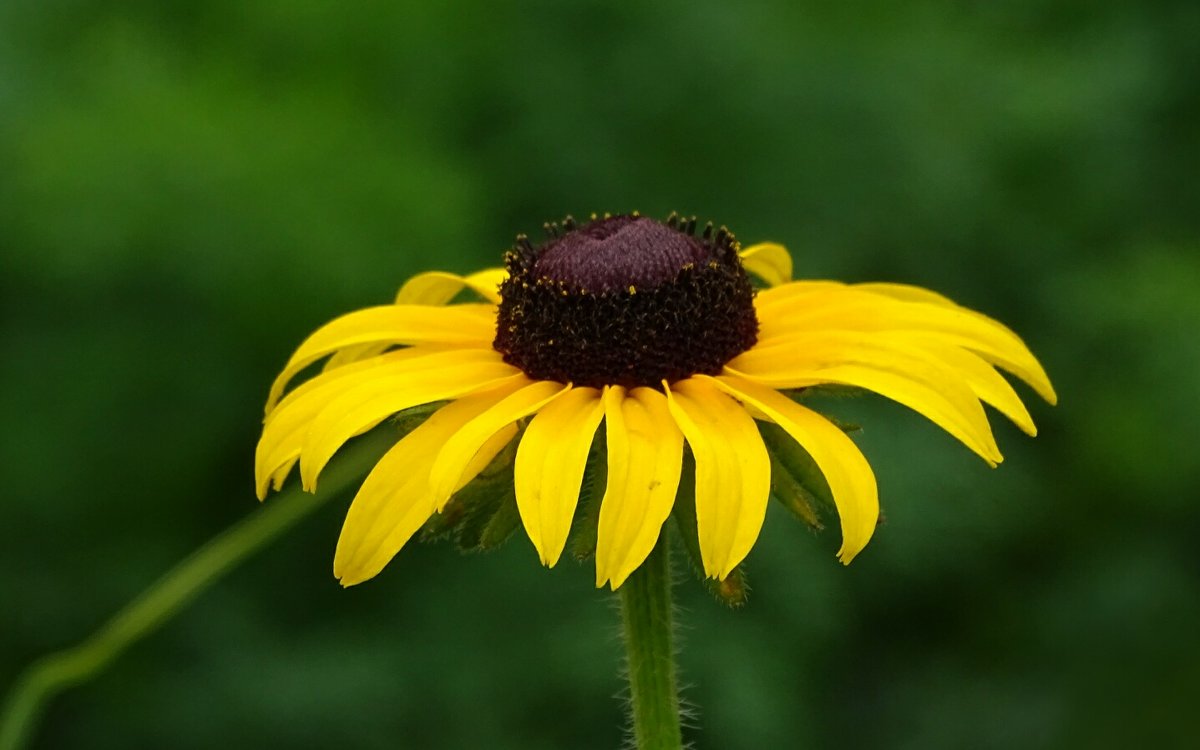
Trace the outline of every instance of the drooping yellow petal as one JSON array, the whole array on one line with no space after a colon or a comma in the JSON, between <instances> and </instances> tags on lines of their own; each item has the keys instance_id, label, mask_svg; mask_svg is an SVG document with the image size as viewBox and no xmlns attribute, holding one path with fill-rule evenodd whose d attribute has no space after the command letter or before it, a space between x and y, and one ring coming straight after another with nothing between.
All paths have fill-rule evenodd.
<instances>
[{"instance_id":1,"label":"drooping yellow petal","mask_svg":"<svg viewBox=\"0 0 1200 750\"><path fill-rule=\"evenodd\" d=\"M488 354L472 356L459 353L447 354L445 350L432 347L413 347L347 365L334 372L320 374L294 389L265 417L263 433L256 448L255 465L258 498L263 500L269 483L280 486L299 456L304 439L313 420L331 401L342 393L382 377L389 377L422 368L466 361L494 361L494 357Z\"/></svg>"},{"instance_id":2,"label":"drooping yellow petal","mask_svg":"<svg viewBox=\"0 0 1200 750\"><path fill-rule=\"evenodd\" d=\"M490 302L499 303L499 286L507 276L507 271L498 267L481 271L465 276L439 271L423 273L409 279L400 289L395 300L396 304L443 305L449 303L463 288L468 288Z\"/></svg>"},{"instance_id":3,"label":"drooping yellow petal","mask_svg":"<svg viewBox=\"0 0 1200 750\"><path fill-rule=\"evenodd\" d=\"M760 323L760 342L767 343L774 337L791 335L800 331L872 331L919 332L948 344L971 350L1022 379L1050 403L1056 403L1055 392L1042 366L1019 337L1003 325L975 311L955 305L939 295L909 292L910 299L922 298L929 301L903 300L832 282L799 282L763 292L755 300Z\"/></svg>"},{"instance_id":4,"label":"drooping yellow petal","mask_svg":"<svg viewBox=\"0 0 1200 750\"><path fill-rule=\"evenodd\" d=\"M409 305L392 305L369 308L344 315L319 328L301 344L273 384L267 401L266 412L270 411L278 401L293 376L310 364L342 348L371 344L395 344L410 345L430 343L490 345L495 333L495 305L480 304L445 307Z\"/></svg>"},{"instance_id":5,"label":"drooping yellow petal","mask_svg":"<svg viewBox=\"0 0 1200 750\"><path fill-rule=\"evenodd\" d=\"M504 396L507 390L484 392L465 397L445 406L401 440L383 456L365 480L347 514L337 546L334 562L334 572L344 586L357 584L376 575L436 510L437 501L429 485L429 472L438 451L448 438ZM480 472L516 433L515 425L499 433L480 450L464 478L464 484Z\"/></svg>"},{"instance_id":6,"label":"drooping yellow petal","mask_svg":"<svg viewBox=\"0 0 1200 750\"><path fill-rule=\"evenodd\" d=\"M600 391L593 388L574 388L541 409L528 425L517 449L514 476L516 501L526 531L544 565L553 567L561 555L567 540L580 492L586 464L593 437L604 415L604 405Z\"/></svg>"},{"instance_id":7,"label":"drooping yellow petal","mask_svg":"<svg viewBox=\"0 0 1200 750\"><path fill-rule=\"evenodd\" d=\"M596 586L601 587L608 581L614 591L645 560L657 542L662 525L669 515L678 486L682 459L683 436L671 416L664 395L650 388L636 388L627 393L621 386L606 388L604 399L608 461L608 481L599 516L596 557Z\"/></svg>"},{"instance_id":8,"label":"drooping yellow petal","mask_svg":"<svg viewBox=\"0 0 1200 750\"><path fill-rule=\"evenodd\" d=\"M987 361L1000 366L1022 379L1050 404L1057 404L1057 395L1040 363L1016 333L1002 323L973 309L962 306L941 294L917 286L891 283L876 282L856 284L852 288L902 301L939 306L964 316L976 319L978 323L998 333L995 351L966 344L960 344L978 351Z\"/></svg>"},{"instance_id":9,"label":"drooping yellow petal","mask_svg":"<svg viewBox=\"0 0 1200 750\"><path fill-rule=\"evenodd\" d=\"M863 387L898 402L922 414L973 450L993 466L1003 460L981 405L961 375L940 362L906 346L904 341L885 336L837 331L800 333L761 342L726 365L730 371L770 387L791 388L826 383Z\"/></svg>"},{"instance_id":10,"label":"drooping yellow petal","mask_svg":"<svg viewBox=\"0 0 1200 750\"><path fill-rule=\"evenodd\" d=\"M837 556L846 565L868 544L877 524L879 511L877 485L870 465L854 443L842 430L817 413L771 389L732 375L726 374L711 379L706 376L696 376L708 380L737 399L761 413L780 426L810 454L827 481L838 512L842 531L842 544Z\"/></svg>"},{"instance_id":11,"label":"drooping yellow petal","mask_svg":"<svg viewBox=\"0 0 1200 750\"><path fill-rule=\"evenodd\" d=\"M479 353L485 350L463 350L462 362L452 362L451 351L434 366L409 370L386 377L376 377L343 392L331 400L311 422L301 449L300 471L303 487L310 491L315 488L318 475L332 456L348 439L370 429L386 418L403 410L431 402L456 398L490 387L508 383L515 389L523 383L524 377L517 369L500 361L498 356L493 360L469 359L466 354Z\"/></svg>"},{"instance_id":12,"label":"drooping yellow petal","mask_svg":"<svg viewBox=\"0 0 1200 750\"><path fill-rule=\"evenodd\" d=\"M723 579L745 558L758 538L764 520L770 492L771 473L770 458L753 419L744 408L707 380L692 377L668 387L666 393L670 412L692 449L696 465L695 498L698 539L706 577Z\"/></svg>"},{"instance_id":13,"label":"drooping yellow petal","mask_svg":"<svg viewBox=\"0 0 1200 750\"><path fill-rule=\"evenodd\" d=\"M997 409L1028 435L1036 437L1037 431L1031 416L1012 386L988 363L978 355L966 349L942 344L936 340L925 340L922 334L907 335L904 340L910 342L916 352L927 352L929 356L961 375L967 384L979 399Z\"/></svg>"},{"instance_id":14,"label":"drooping yellow petal","mask_svg":"<svg viewBox=\"0 0 1200 750\"><path fill-rule=\"evenodd\" d=\"M528 415L533 414L567 391L569 386L551 381L527 381L525 385L499 401L463 426L447 440L439 452L430 472L430 483L440 509L459 484L467 467L482 445L501 429Z\"/></svg>"},{"instance_id":15,"label":"drooping yellow petal","mask_svg":"<svg viewBox=\"0 0 1200 750\"><path fill-rule=\"evenodd\" d=\"M772 287L788 283L792 280L793 268L792 258L784 246L774 243L759 243L743 249L740 254L742 263L746 270L761 279Z\"/></svg>"}]
</instances>

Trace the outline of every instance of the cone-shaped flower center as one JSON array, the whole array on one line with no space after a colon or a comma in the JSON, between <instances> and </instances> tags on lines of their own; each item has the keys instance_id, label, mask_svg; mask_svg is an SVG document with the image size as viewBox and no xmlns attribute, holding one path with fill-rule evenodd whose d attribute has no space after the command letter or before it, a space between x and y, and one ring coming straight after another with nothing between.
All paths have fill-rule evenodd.
<instances>
[{"instance_id":1,"label":"cone-shaped flower center","mask_svg":"<svg viewBox=\"0 0 1200 750\"><path fill-rule=\"evenodd\" d=\"M534 271L539 277L562 282L575 287L595 292L642 286L655 286L673 281L681 269L688 265L702 265L712 258L711 249L692 236L645 217L616 216L587 224L550 241L543 247L534 264Z\"/></svg>"},{"instance_id":2,"label":"cone-shaped flower center","mask_svg":"<svg viewBox=\"0 0 1200 750\"><path fill-rule=\"evenodd\" d=\"M697 238L694 221L681 223L672 217L667 224L636 215L607 217L578 227L568 218L562 230L553 226L550 240L536 248L522 236L506 258L509 276L502 286L495 348L531 377L597 387L605 385L661 387L661 380L675 381L698 373L717 374L726 362L755 344L757 331L752 288L738 257L736 240L724 229L714 233L711 225Z\"/></svg>"}]
</instances>

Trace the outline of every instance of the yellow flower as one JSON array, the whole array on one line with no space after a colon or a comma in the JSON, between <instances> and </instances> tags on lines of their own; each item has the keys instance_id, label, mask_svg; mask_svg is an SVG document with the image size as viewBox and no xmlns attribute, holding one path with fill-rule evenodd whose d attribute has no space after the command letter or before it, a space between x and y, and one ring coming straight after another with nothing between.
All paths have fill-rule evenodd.
<instances>
[{"instance_id":1,"label":"yellow flower","mask_svg":"<svg viewBox=\"0 0 1200 750\"><path fill-rule=\"evenodd\" d=\"M402 286L395 303L349 313L318 329L299 346L272 387L255 462L259 498L281 485L297 462L304 488L313 490L324 466L347 440L414 406L448 402L386 452L365 480L348 513L335 555L335 575L347 586L377 575L409 539L519 435L512 480L521 521L544 565L554 566L565 548L593 440L603 422L608 480L599 511L595 560L597 586L619 587L650 553L676 499L686 441L695 459L695 519L704 572L722 580L746 557L759 535L771 490L771 460L755 420L773 422L807 451L826 479L842 525L841 561L848 564L870 540L879 515L876 483L870 465L848 436L829 420L779 391L828 384L853 386L876 392L924 415L994 466L1002 460L981 403L990 404L1031 436L1036 428L1020 399L996 366L1021 379L1052 404L1056 397L1044 370L1018 337L1002 324L929 291L906 285L792 281L792 260L781 245L761 244L742 249L727 230L696 232L695 220L659 222L633 214L550 226L550 239L538 248L521 236L502 268L463 276L436 272L419 275ZM283 395L297 373L328 356L324 371ZM447 304L464 290L476 294L483 303ZM746 271L768 286L755 293Z\"/></svg>"}]
</instances>

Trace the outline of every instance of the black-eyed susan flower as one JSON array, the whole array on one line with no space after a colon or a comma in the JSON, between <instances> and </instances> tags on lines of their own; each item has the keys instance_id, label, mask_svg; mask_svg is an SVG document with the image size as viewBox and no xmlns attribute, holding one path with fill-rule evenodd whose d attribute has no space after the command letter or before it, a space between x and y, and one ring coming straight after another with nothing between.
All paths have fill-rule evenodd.
<instances>
[{"instance_id":1,"label":"black-eyed susan flower","mask_svg":"<svg viewBox=\"0 0 1200 750\"><path fill-rule=\"evenodd\" d=\"M706 576L723 580L746 557L759 535L772 489L772 459L760 431L760 422L796 441L823 475L840 520L842 543L837 557L847 564L866 546L876 526L879 504L872 468L844 430L792 397L798 390L828 384L860 387L899 402L928 418L994 466L1002 460L982 404L989 404L1031 435L1036 432L1028 411L997 367L1021 379L1052 404L1056 397L1046 374L1022 341L1004 325L927 290L903 285L792 281L792 260L779 244L741 247L730 233L671 217L665 224L633 213L550 227L548 240L538 247L522 236L506 257L506 267L466 276L428 272L406 282L394 303L353 312L326 324L302 343L272 386L256 458L258 495L279 487L297 463L304 488L314 489L322 469L345 442L401 412L426 404L442 405L384 455L363 483L347 515L335 556L334 572L345 586L374 577L421 528L506 450L513 454L511 486L521 522L544 565L554 566L568 541L593 443L603 444L607 472L596 524L596 585L618 588L652 551L676 500L686 445L694 459L694 516L700 557ZM325 357L324 371L285 393L294 376ZM482 302L448 304L466 290ZM767 284L757 293L748 272Z\"/></svg>"}]
</instances>

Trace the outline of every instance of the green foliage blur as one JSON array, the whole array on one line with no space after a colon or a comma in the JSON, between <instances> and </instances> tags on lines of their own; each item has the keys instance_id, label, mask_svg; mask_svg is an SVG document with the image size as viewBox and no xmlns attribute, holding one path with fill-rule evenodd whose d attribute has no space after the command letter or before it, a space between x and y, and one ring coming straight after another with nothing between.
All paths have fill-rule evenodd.
<instances>
[{"instance_id":1,"label":"green foliage blur","mask_svg":"<svg viewBox=\"0 0 1200 750\"><path fill-rule=\"evenodd\" d=\"M955 748L1181 747L1200 736L1200 454L1195 447L1200 414L1200 3L1179 2L605 3L5 0L0 6L0 443L0 690L36 655L76 643L177 560L234 521L254 512L251 460L268 383L304 334L341 312L386 301L409 274L435 268L464 272L495 264L512 237L569 212L679 210L730 225L743 241L778 240L793 249L800 277L900 281L928 286L1010 323L1043 360L1063 400L1052 409L1023 389L1042 434L1031 441L997 415L993 423L1007 462L994 471L919 416L877 398L829 404L834 413L865 425L859 441L877 471L887 522L850 568L836 563L837 532L816 536L776 507L747 565L754 592L744 611L722 610L691 580L678 589L685 626L682 660L696 748ZM592 587L590 566L567 561L546 572L521 534L493 555L461 556L447 546L411 546L378 579L344 592L331 576L332 554L347 500L333 503L228 578L98 678L53 702L34 748L616 748L624 738L614 597Z\"/></svg>"}]
</instances>

